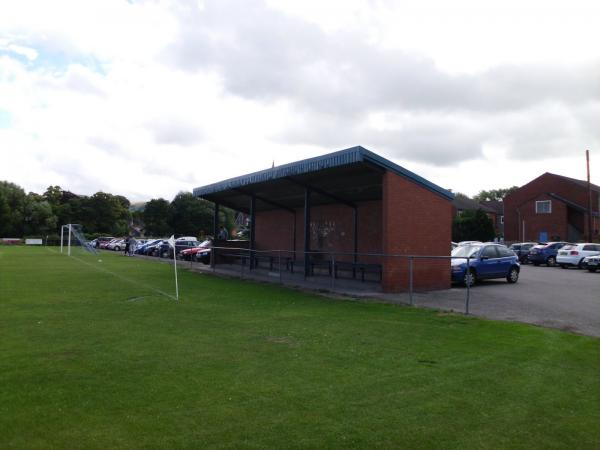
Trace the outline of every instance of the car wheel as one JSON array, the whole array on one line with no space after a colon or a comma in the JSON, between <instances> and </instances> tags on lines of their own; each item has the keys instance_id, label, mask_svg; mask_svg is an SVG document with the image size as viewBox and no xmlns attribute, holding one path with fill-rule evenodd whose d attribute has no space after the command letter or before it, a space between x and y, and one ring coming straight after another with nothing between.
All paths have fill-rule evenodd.
<instances>
[{"instance_id":1,"label":"car wheel","mask_svg":"<svg viewBox=\"0 0 600 450\"><path fill-rule=\"evenodd\" d=\"M519 276L519 272L516 267L512 267L507 276L507 278L506 278L508 283L516 283L518 280Z\"/></svg>"},{"instance_id":2,"label":"car wheel","mask_svg":"<svg viewBox=\"0 0 600 450\"><path fill-rule=\"evenodd\" d=\"M582 258L579 262L577 267L580 269L585 269L587 268L587 264L585 263L584 262Z\"/></svg>"},{"instance_id":3,"label":"car wheel","mask_svg":"<svg viewBox=\"0 0 600 450\"><path fill-rule=\"evenodd\" d=\"M118 252L119 250L120 252L120 248L121 247L118 246L114 247L114 250Z\"/></svg>"},{"instance_id":4,"label":"car wheel","mask_svg":"<svg viewBox=\"0 0 600 450\"><path fill-rule=\"evenodd\" d=\"M546 263L547 261L547 266L552 267L554 267L556 265L556 261L555 257L551 256L549 258L548 256Z\"/></svg>"},{"instance_id":5,"label":"car wheel","mask_svg":"<svg viewBox=\"0 0 600 450\"><path fill-rule=\"evenodd\" d=\"M476 274L474 270L471 269L466 271L464 276L463 279L463 284L470 287L474 285L477 281Z\"/></svg>"}]
</instances>

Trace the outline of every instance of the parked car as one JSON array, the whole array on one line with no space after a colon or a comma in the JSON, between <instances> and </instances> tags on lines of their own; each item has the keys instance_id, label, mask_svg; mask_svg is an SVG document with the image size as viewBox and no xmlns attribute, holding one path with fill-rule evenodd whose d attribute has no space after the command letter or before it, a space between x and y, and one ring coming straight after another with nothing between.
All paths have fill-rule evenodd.
<instances>
[{"instance_id":1,"label":"parked car","mask_svg":"<svg viewBox=\"0 0 600 450\"><path fill-rule=\"evenodd\" d=\"M194 247L183 249L180 253L180 257L185 260L196 260L196 254L205 250L209 250L212 245L212 240L205 240Z\"/></svg>"},{"instance_id":2,"label":"parked car","mask_svg":"<svg viewBox=\"0 0 600 450\"><path fill-rule=\"evenodd\" d=\"M107 249L107 246L114 241L119 240L116 238L112 238L111 240L107 241L100 241L98 245L98 248L103 249Z\"/></svg>"},{"instance_id":3,"label":"parked car","mask_svg":"<svg viewBox=\"0 0 600 450\"><path fill-rule=\"evenodd\" d=\"M195 237L184 237L186 236L182 237L176 238L176 242L179 241L197 241L197 238Z\"/></svg>"},{"instance_id":4,"label":"parked car","mask_svg":"<svg viewBox=\"0 0 600 450\"><path fill-rule=\"evenodd\" d=\"M589 256L585 258L584 259L583 265L586 267L589 272L595 272L600 269L600 255L595 255L597 256Z\"/></svg>"},{"instance_id":5,"label":"parked car","mask_svg":"<svg viewBox=\"0 0 600 450\"><path fill-rule=\"evenodd\" d=\"M112 241L106 246L106 249L116 251L120 251L124 249L126 244L124 239L116 239Z\"/></svg>"},{"instance_id":6,"label":"parked car","mask_svg":"<svg viewBox=\"0 0 600 450\"><path fill-rule=\"evenodd\" d=\"M471 245L474 244L482 244L482 242L480 241L460 241L462 242L458 242L457 245L458 247Z\"/></svg>"},{"instance_id":7,"label":"parked car","mask_svg":"<svg viewBox=\"0 0 600 450\"><path fill-rule=\"evenodd\" d=\"M541 264L545 264L549 267L556 265L556 259L558 251L564 246L570 243L564 242L550 242L543 244L536 245L531 248L528 254L528 261L535 266L539 266Z\"/></svg>"},{"instance_id":8,"label":"parked car","mask_svg":"<svg viewBox=\"0 0 600 450\"><path fill-rule=\"evenodd\" d=\"M191 240L183 239L177 239L175 242L175 256L178 257L183 250L198 247L201 243L195 239ZM173 248L169 245L166 253L169 258L173 258ZM161 256L165 256L162 253Z\"/></svg>"},{"instance_id":9,"label":"parked car","mask_svg":"<svg viewBox=\"0 0 600 450\"><path fill-rule=\"evenodd\" d=\"M517 283L520 272L520 264L515 253L502 244L486 243L487 244L477 243L457 247L452 253L451 267L452 281L456 283L460 283L470 286L483 279L506 278L508 283Z\"/></svg>"},{"instance_id":10,"label":"parked car","mask_svg":"<svg viewBox=\"0 0 600 450\"><path fill-rule=\"evenodd\" d=\"M556 260L560 267L565 269L569 267L586 268L585 258L589 256L600 255L600 244L588 243L581 243L579 244L569 244L562 247L559 251Z\"/></svg>"},{"instance_id":11,"label":"parked car","mask_svg":"<svg viewBox=\"0 0 600 450\"><path fill-rule=\"evenodd\" d=\"M95 239L95 246L96 248L105 248L105 246L103 247L102 246L103 243L107 244L111 241L117 238L114 237L110 237L102 236Z\"/></svg>"},{"instance_id":12,"label":"parked car","mask_svg":"<svg viewBox=\"0 0 600 450\"><path fill-rule=\"evenodd\" d=\"M212 249L210 248L203 248L195 254L194 257L195 260L204 264L209 264L210 262Z\"/></svg>"},{"instance_id":13,"label":"parked car","mask_svg":"<svg viewBox=\"0 0 600 450\"><path fill-rule=\"evenodd\" d=\"M149 256L160 256L161 254L161 249L164 245L168 246L169 245L167 240L160 239L154 243L148 246L145 250L145 254Z\"/></svg>"},{"instance_id":14,"label":"parked car","mask_svg":"<svg viewBox=\"0 0 600 450\"><path fill-rule=\"evenodd\" d=\"M137 246L135 252L137 254L143 255L147 255L148 251L148 250L151 246L159 243L162 242L162 239L152 239L154 240L149 240L142 244Z\"/></svg>"},{"instance_id":15,"label":"parked car","mask_svg":"<svg viewBox=\"0 0 600 450\"><path fill-rule=\"evenodd\" d=\"M508 248L513 251L518 257L521 264L528 264L528 254L532 247L540 244L537 242L523 242L521 243L514 243Z\"/></svg>"}]
</instances>

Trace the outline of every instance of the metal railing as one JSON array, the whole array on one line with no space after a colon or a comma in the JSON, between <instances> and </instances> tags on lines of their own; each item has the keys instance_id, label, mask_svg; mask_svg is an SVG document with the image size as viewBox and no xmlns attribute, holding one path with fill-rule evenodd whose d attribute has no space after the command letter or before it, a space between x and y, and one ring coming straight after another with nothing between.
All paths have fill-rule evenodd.
<instances>
[{"instance_id":1,"label":"metal railing","mask_svg":"<svg viewBox=\"0 0 600 450\"><path fill-rule=\"evenodd\" d=\"M416 294L427 292L422 286L428 284L444 289L450 287L452 272L451 260L460 259L465 261L465 273L460 276L467 281L464 297L464 314L470 313L472 275L471 268L472 257L456 257L448 255L417 255L399 254L339 252L275 250L255 250L238 247L222 247L216 246L211 248L208 264L202 263L202 269L221 272L242 278L267 279L271 281L276 278L280 284L292 284L302 281L305 286L336 291L354 291L359 285L370 286L381 286L385 278L398 292L381 294L385 296L404 295L408 297L404 303L415 305ZM188 266L193 269L198 262L191 258ZM437 283L434 278L437 273L442 277ZM348 287L348 280L353 284Z\"/></svg>"}]
</instances>

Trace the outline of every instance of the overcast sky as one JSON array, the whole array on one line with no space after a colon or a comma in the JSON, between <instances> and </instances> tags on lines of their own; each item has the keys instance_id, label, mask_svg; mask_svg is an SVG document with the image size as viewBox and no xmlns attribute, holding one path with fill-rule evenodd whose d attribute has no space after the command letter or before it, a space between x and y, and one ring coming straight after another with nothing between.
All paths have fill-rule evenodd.
<instances>
[{"instance_id":1,"label":"overcast sky","mask_svg":"<svg viewBox=\"0 0 600 450\"><path fill-rule=\"evenodd\" d=\"M592 151L592 182L600 183L600 3L594 1L364 0L203 0L195 1L127 0L0 0L0 178L41 194L49 184L89 195L99 190L125 195L134 201L160 197L171 199L177 192L258 170L358 145L362 145L443 187L473 195L480 190L521 185L546 171L585 179L585 149Z\"/></svg>"}]
</instances>

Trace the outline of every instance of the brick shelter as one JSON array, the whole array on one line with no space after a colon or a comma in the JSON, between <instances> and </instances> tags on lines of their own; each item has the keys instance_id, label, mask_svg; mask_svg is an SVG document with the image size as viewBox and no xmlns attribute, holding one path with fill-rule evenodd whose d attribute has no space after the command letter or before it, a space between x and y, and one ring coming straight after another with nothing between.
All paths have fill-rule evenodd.
<instances>
[{"instance_id":1,"label":"brick shelter","mask_svg":"<svg viewBox=\"0 0 600 450\"><path fill-rule=\"evenodd\" d=\"M380 267L382 289L388 293L408 289L408 259L384 255L449 255L450 249L453 194L398 165L360 146L276 167L194 189L194 195L215 203L215 229L219 204L250 215L249 249L283 253L309 276L317 265L357 270L363 267ZM431 259L413 265L413 287L424 290L449 288L450 284L449 261Z\"/></svg>"},{"instance_id":2,"label":"brick shelter","mask_svg":"<svg viewBox=\"0 0 600 450\"><path fill-rule=\"evenodd\" d=\"M588 207L589 193L586 181L580 180L549 173L544 174L524 185L504 198L504 229L506 241L553 241L564 240L572 242L588 241L589 235L589 218ZM591 203L592 207L591 222L591 233L593 241L600 241L600 220L599 216L600 204L600 186L591 184Z\"/></svg>"}]
</instances>

